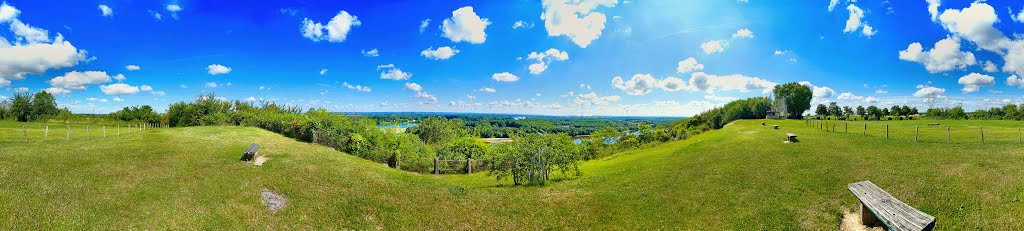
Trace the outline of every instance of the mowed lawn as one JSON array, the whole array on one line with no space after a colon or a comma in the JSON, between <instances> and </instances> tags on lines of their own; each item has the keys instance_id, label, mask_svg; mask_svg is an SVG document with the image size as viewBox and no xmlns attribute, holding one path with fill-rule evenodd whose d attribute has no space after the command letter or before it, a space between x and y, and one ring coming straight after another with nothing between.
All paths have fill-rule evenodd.
<instances>
[{"instance_id":1,"label":"mowed lawn","mask_svg":"<svg viewBox=\"0 0 1024 231\"><path fill-rule=\"evenodd\" d=\"M0 229L275 229L595 229L685 229L708 230L733 229L795 229L836 230L844 210L854 210L860 205L846 188L846 184L869 179L904 202L938 218L937 227L944 230L1013 229L1024 227L1024 146L1016 141L1016 121L906 121L850 122L850 133L826 132L801 121L767 121L769 126L761 127L762 120L747 120L683 141L667 143L582 164L583 177L563 179L544 187L509 186L510 181L498 182L485 174L437 176L399 171L323 147L297 141L259 129L238 127L206 127L153 129L123 137L76 139L74 125L71 141L33 139L21 141L20 125L36 126L40 124L1 123L0 134L0 198ZM270 160L263 167L253 167L237 161L249 143L259 143ZM287 196L290 205L272 215L262 203L259 194L264 188ZM786 145L782 142L786 132L798 133L800 142ZM945 126L952 126L952 145L945 142ZM922 142L914 142L914 126L920 125ZM986 143L973 131L984 126ZM890 124L890 139L885 138L884 129L884 124ZM863 124L868 123L868 135L862 135ZM770 130L771 124L780 124L781 130Z\"/></svg>"}]
</instances>

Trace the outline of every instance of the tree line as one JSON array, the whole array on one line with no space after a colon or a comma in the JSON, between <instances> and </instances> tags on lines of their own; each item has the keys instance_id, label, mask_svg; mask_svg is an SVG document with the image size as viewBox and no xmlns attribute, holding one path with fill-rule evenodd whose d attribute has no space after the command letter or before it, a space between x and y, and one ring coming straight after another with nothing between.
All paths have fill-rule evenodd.
<instances>
[{"instance_id":1,"label":"tree line","mask_svg":"<svg viewBox=\"0 0 1024 231\"><path fill-rule=\"evenodd\" d=\"M824 104L818 104L815 110L815 114L819 117L823 117L827 118L832 117L845 119L849 119L853 116L858 116L865 119L873 119L878 120L889 117L895 117L901 119L909 119L911 116L920 114L916 107L910 107L906 105L900 106L894 105L889 108L882 108L872 105L866 107L862 106L858 106L855 108L848 106L844 106L840 107L836 102L830 102L827 106Z\"/></svg>"}]
</instances>

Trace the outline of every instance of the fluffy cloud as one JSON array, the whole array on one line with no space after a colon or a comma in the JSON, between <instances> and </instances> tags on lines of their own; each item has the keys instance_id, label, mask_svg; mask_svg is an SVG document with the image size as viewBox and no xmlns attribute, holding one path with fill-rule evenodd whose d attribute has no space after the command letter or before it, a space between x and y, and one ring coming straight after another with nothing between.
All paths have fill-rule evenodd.
<instances>
[{"instance_id":1,"label":"fluffy cloud","mask_svg":"<svg viewBox=\"0 0 1024 231\"><path fill-rule=\"evenodd\" d=\"M15 7L11 6L5 2L3 2L0 6L0 23L2 23L10 21L16 18L20 14L20 10L16 9Z\"/></svg>"},{"instance_id":2,"label":"fluffy cloud","mask_svg":"<svg viewBox=\"0 0 1024 231\"><path fill-rule=\"evenodd\" d=\"M987 72L997 72L998 70L998 68L995 63L994 63L990 61L986 61L984 64L983 70Z\"/></svg>"},{"instance_id":3,"label":"fluffy cloud","mask_svg":"<svg viewBox=\"0 0 1024 231\"><path fill-rule=\"evenodd\" d=\"M48 81L51 86L58 88L81 91L86 89L86 85L106 83L111 81L111 77L106 72L96 71L87 71L85 72L71 71L62 76L56 77Z\"/></svg>"},{"instance_id":4,"label":"fluffy cloud","mask_svg":"<svg viewBox=\"0 0 1024 231\"><path fill-rule=\"evenodd\" d=\"M748 29L744 28L739 30L732 35L732 38L736 39L737 38L754 38L754 33Z\"/></svg>"},{"instance_id":5,"label":"fluffy cloud","mask_svg":"<svg viewBox=\"0 0 1024 231\"><path fill-rule=\"evenodd\" d=\"M126 78L123 74L120 74L110 77L120 82L126 80Z\"/></svg>"},{"instance_id":6,"label":"fluffy cloud","mask_svg":"<svg viewBox=\"0 0 1024 231\"><path fill-rule=\"evenodd\" d=\"M837 98L838 100L853 101L859 101L864 99L864 97L855 95L853 93L847 92L843 92L845 93L841 93Z\"/></svg>"},{"instance_id":7,"label":"fluffy cloud","mask_svg":"<svg viewBox=\"0 0 1024 231\"><path fill-rule=\"evenodd\" d=\"M844 31L846 33L857 32L860 28L860 32L864 35L870 37L878 31L875 30L865 22L862 21L864 17L864 11L860 8L853 4L849 4L847 8L849 12L849 17L845 24Z\"/></svg>"},{"instance_id":8,"label":"fluffy cloud","mask_svg":"<svg viewBox=\"0 0 1024 231\"><path fill-rule=\"evenodd\" d=\"M677 72L678 73L686 74L695 71L702 70L704 67L704 65L697 62L695 58L691 57L690 58L683 60L678 63Z\"/></svg>"},{"instance_id":9,"label":"fluffy cloud","mask_svg":"<svg viewBox=\"0 0 1024 231\"><path fill-rule=\"evenodd\" d=\"M323 68L318 72L321 76L322 76L326 74L328 70L329 69Z\"/></svg>"},{"instance_id":10,"label":"fluffy cloud","mask_svg":"<svg viewBox=\"0 0 1024 231\"><path fill-rule=\"evenodd\" d=\"M10 29L16 36L26 41L31 44L38 43L45 43L50 42L48 31L43 29L30 26L15 18L11 21Z\"/></svg>"},{"instance_id":11,"label":"fluffy cloud","mask_svg":"<svg viewBox=\"0 0 1024 231\"><path fill-rule=\"evenodd\" d=\"M361 92L372 92L372 89L369 87L367 87L359 85L353 85L349 83L345 82L343 82L343 86L349 89L354 90Z\"/></svg>"},{"instance_id":12,"label":"fluffy cloud","mask_svg":"<svg viewBox=\"0 0 1024 231\"><path fill-rule=\"evenodd\" d=\"M406 83L405 84L405 89L408 90L417 92L422 91L422 86L421 86L418 84L410 82Z\"/></svg>"},{"instance_id":13,"label":"fluffy cloud","mask_svg":"<svg viewBox=\"0 0 1024 231\"><path fill-rule=\"evenodd\" d=\"M426 104L430 105L438 103L437 102L437 97L435 96L422 91L417 91L415 97L418 98L426 99L427 101L420 102L420 104Z\"/></svg>"},{"instance_id":14,"label":"fluffy cloud","mask_svg":"<svg viewBox=\"0 0 1024 231\"><path fill-rule=\"evenodd\" d=\"M70 90L62 88L55 87L51 87L43 90L53 95L60 95L67 96L70 92Z\"/></svg>"},{"instance_id":15,"label":"fluffy cloud","mask_svg":"<svg viewBox=\"0 0 1024 231\"><path fill-rule=\"evenodd\" d=\"M1019 13L1011 15L1011 19L1016 22L1019 22L1024 23L1024 9L1022 9Z\"/></svg>"},{"instance_id":16,"label":"fluffy cloud","mask_svg":"<svg viewBox=\"0 0 1024 231\"><path fill-rule=\"evenodd\" d=\"M141 70L141 67L136 65L127 65L125 68L129 71L136 71Z\"/></svg>"},{"instance_id":17,"label":"fluffy cloud","mask_svg":"<svg viewBox=\"0 0 1024 231\"><path fill-rule=\"evenodd\" d=\"M138 93L140 91L139 87L131 86L127 84L121 83L114 83L116 84L104 85L100 86L102 92L107 95L130 95Z\"/></svg>"},{"instance_id":18,"label":"fluffy cloud","mask_svg":"<svg viewBox=\"0 0 1024 231\"><path fill-rule=\"evenodd\" d=\"M683 90L687 88L685 81L679 78L675 77L666 77L658 82L658 86L663 90L673 92Z\"/></svg>"},{"instance_id":19,"label":"fluffy cloud","mask_svg":"<svg viewBox=\"0 0 1024 231\"><path fill-rule=\"evenodd\" d=\"M578 105L591 106L604 106L608 105L612 102L618 101L622 98L617 95L604 96L600 96L594 92L586 94L576 94L572 102Z\"/></svg>"},{"instance_id":20,"label":"fluffy cloud","mask_svg":"<svg viewBox=\"0 0 1024 231\"><path fill-rule=\"evenodd\" d=\"M916 42L909 45L907 49L899 52L899 58L903 60L921 63L925 66L926 70L932 73L938 73L957 69L962 70L969 66L977 64L975 56L973 53L966 51L961 51L960 38L949 38L943 39L935 43L934 47L930 50L924 51L922 45Z\"/></svg>"},{"instance_id":21,"label":"fluffy cloud","mask_svg":"<svg viewBox=\"0 0 1024 231\"><path fill-rule=\"evenodd\" d=\"M227 74L231 72L233 70L229 67L228 67L218 64L212 64L207 67L207 70L210 75L214 75Z\"/></svg>"},{"instance_id":22,"label":"fluffy cloud","mask_svg":"<svg viewBox=\"0 0 1024 231\"><path fill-rule=\"evenodd\" d=\"M214 88L218 87L218 84L215 82L206 82L204 85L205 87L210 88Z\"/></svg>"},{"instance_id":23,"label":"fluffy cloud","mask_svg":"<svg viewBox=\"0 0 1024 231\"><path fill-rule=\"evenodd\" d=\"M383 70L380 77L381 79L400 80L407 80L412 77L412 73L405 72L400 69L396 68L393 64L388 64L384 65L379 65L376 70Z\"/></svg>"},{"instance_id":24,"label":"fluffy cloud","mask_svg":"<svg viewBox=\"0 0 1024 231\"><path fill-rule=\"evenodd\" d=\"M941 88L931 87L933 86L918 85L916 88L920 89L913 94L914 97L923 98L934 99L940 97L945 93L945 89Z\"/></svg>"},{"instance_id":25,"label":"fluffy cloud","mask_svg":"<svg viewBox=\"0 0 1024 231\"><path fill-rule=\"evenodd\" d=\"M356 16L352 15L345 11L341 11L325 25L311 20L307 18L304 18L302 28L303 36L315 42L325 40L329 42L339 43L344 41L353 27L357 27L361 25L361 23Z\"/></svg>"},{"instance_id":26,"label":"fluffy cloud","mask_svg":"<svg viewBox=\"0 0 1024 231\"><path fill-rule=\"evenodd\" d=\"M961 90L965 93L970 93L979 91L981 87L986 86L991 86L995 85L995 79L994 77L977 73L971 73L960 78L957 82L965 87Z\"/></svg>"},{"instance_id":27,"label":"fluffy cloud","mask_svg":"<svg viewBox=\"0 0 1024 231\"><path fill-rule=\"evenodd\" d=\"M495 93L496 91L495 89L487 87L483 87L483 88L477 90L479 91L489 93ZM473 98L475 98L474 96Z\"/></svg>"},{"instance_id":28,"label":"fluffy cloud","mask_svg":"<svg viewBox=\"0 0 1024 231\"><path fill-rule=\"evenodd\" d=\"M542 53L532 52L527 56L527 60L533 60L537 62L528 66L530 73L536 75L540 74L547 69L548 65L553 61L564 61L569 59L569 56L567 52L552 48Z\"/></svg>"},{"instance_id":29,"label":"fluffy cloud","mask_svg":"<svg viewBox=\"0 0 1024 231\"><path fill-rule=\"evenodd\" d=\"M378 57L379 55L379 50L377 49L372 49L370 50L361 50L361 52L364 56L369 57Z\"/></svg>"},{"instance_id":30,"label":"fluffy cloud","mask_svg":"<svg viewBox=\"0 0 1024 231\"><path fill-rule=\"evenodd\" d=\"M700 45L700 47L705 53L709 55L711 54L724 52L724 48L728 46L729 44L727 41L723 40L713 40L704 43Z\"/></svg>"},{"instance_id":31,"label":"fluffy cloud","mask_svg":"<svg viewBox=\"0 0 1024 231\"><path fill-rule=\"evenodd\" d=\"M701 72L692 73L689 81L689 85L692 91L693 90L712 92L716 90L723 90L727 91L731 90L735 90L743 92L747 92L753 90L761 90L766 93L771 91L777 83L755 77L750 77L738 74L723 76L712 75Z\"/></svg>"},{"instance_id":32,"label":"fluffy cloud","mask_svg":"<svg viewBox=\"0 0 1024 231\"><path fill-rule=\"evenodd\" d=\"M116 102L122 102L125 100L119 97L114 97L112 100Z\"/></svg>"},{"instance_id":33,"label":"fluffy cloud","mask_svg":"<svg viewBox=\"0 0 1024 231\"><path fill-rule=\"evenodd\" d=\"M833 11L836 5L838 4L839 0L831 0L827 8L829 12Z\"/></svg>"},{"instance_id":34,"label":"fluffy cloud","mask_svg":"<svg viewBox=\"0 0 1024 231\"><path fill-rule=\"evenodd\" d=\"M429 59L438 60L446 60L452 57L460 52L460 51L451 47L446 46L435 49L431 47L421 52L421 55Z\"/></svg>"},{"instance_id":35,"label":"fluffy cloud","mask_svg":"<svg viewBox=\"0 0 1024 231\"><path fill-rule=\"evenodd\" d=\"M1021 89L1024 89L1024 78L1019 77L1016 75L1010 75L1006 80L1006 85L1009 86L1013 87L1017 87Z\"/></svg>"},{"instance_id":36,"label":"fluffy cloud","mask_svg":"<svg viewBox=\"0 0 1024 231\"><path fill-rule=\"evenodd\" d=\"M24 93L29 91L30 90L26 87L19 87L14 89L14 91L17 93Z\"/></svg>"},{"instance_id":37,"label":"fluffy cloud","mask_svg":"<svg viewBox=\"0 0 1024 231\"><path fill-rule=\"evenodd\" d=\"M501 73L496 73L492 75L492 79L499 82L514 82L519 80L519 77L507 72L503 72Z\"/></svg>"},{"instance_id":38,"label":"fluffy cloud","mask_svg":"<svg viewBox=\"0 0 1024 231\"><path fill-rule=\"evenodd\" d=\"M476 14L471 6L467 6L458 9L452 12L452 17L444 20L441 27L443 33L442 36L449 39L453 42L460 42L464 41L474 44L481 44L485 42L486 38L485 28L492 23L486 18L481 18Z\"/></svg>"},{"instance_id":39,"label":"fluffy cloud","mask_svg":"<svg viewBox=\"0 0 1024 231\"><path fill-rule=\"evenodd\" d=\"M974 2L969 7L962 10L952 9L947 9L939 16L939 20L946 30L958 36L960 36L976 44L983 49L1000 53L1002 49L1009 47L1011 41L993 26L994 23L998 22L998 18L993 7L983 2Z\"/></svg>"},{"instance_id":40,"label":"fluffy cloud","mask_svg":"<svg viewBox=\"0 0 1024 231\"><path fill-rule=\"evenodd\" d=\"M941 4L941 0L926 0L928 4L928 11L931 16L931 21L936 21L938 17L938 8Z\"/></svg>"},{"instance_id":41,"label":"fluffy cloud","mask_svg":"<svg viewBox=\"0 0 1024 231\"><path fill-rule=\"evenodd\" d=\"M812 98L816 100L820 100L827 99L831 98L835 93L835 92L832 88L821 86L823 87L816 86L807 81L801 81L803 82L799 82L799 84L810 87L812 90Z\"/></svg>"},{"instance_id":42,"label":"fluffy cloud","mask_svg":"<svg viewBox=\"0 0 1024 231\"><path fill-rule=\"evenodd\" d=\"M97 8L101 11L101 15L107 17L113 16L112 15L113 13L111 8L109 6L100 4L102 5L97 6L99 7Z\"/></svg>"},{"instance_id":43,"label":"fluffy cloud","mask_svg":"<svg viewBox=\"0 0 1024 231\"><path fill-rule=\"evenodd\" d=\"M657 87L658 80L652 76L648 74L636 74L628 81L624 81L622 77L618 76L614 77L612 81L612 86L619 89L625 91L629 95L644 95L650 93L653 89Z\"/></svg>"},{"instance_id":44,"label":"fluffy cloud","mask_svg":"<svg viewBox=\"0 0 1024 231\"><path fill-rule=\"evenodd\" d=\"M11 82L11 81L6 79L0 78L0 87L3 87L10 86Z\"/></svg>"},{"instance_id":45,"label":"fluffy cloud","mask_svg":"<svg viewBox=\"0 0 1024 231\"><path fill-rule=\"evenodd\" d=\"M76 48L68 41L64 41L62 36L58 34L52 43L40 43L18 44L14 45L8 44L0 38L0 78L15 80L24 79L26 74L41 74L50 69L57 69L74 66L81 62L88 61L85 50L80 50Z\"/></svg>"},{"instance_id":46,"label":"fluffy cloud","mask_svg":"<svg viewBox=\"0 0 1024 231\"><path fill-rule=\"evenodd\" d=\"M602 13L593 11L600 6L609 7L613 7L617 4L617 0L586 0L582 1L572 0L543 0L542 5L544 10L540 18L545 21L545 27L549 36L564 36L568 37L580 47L585 48L592 42L601 36L607 20L606 16Z\"/></svg>"}]
</instances>

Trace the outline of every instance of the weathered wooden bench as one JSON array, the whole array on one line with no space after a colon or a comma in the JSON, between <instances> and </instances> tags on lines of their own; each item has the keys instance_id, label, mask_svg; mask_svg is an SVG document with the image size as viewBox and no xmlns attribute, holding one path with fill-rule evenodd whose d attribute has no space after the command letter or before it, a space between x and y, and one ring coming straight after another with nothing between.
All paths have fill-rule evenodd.
<instances>
[{"instance_id":1,"label":"weathered wooden bench","mask_svg":"<svg viewBox=\"0 0 1024 231\"><path fill-rule=\"evenodd\" d=\"M779 129L779 125L773 125L773 129L778 130Z\"/></svg>"},{"instance_id":2,"label":"weathered wooden bench","mask_svg":"<svg viewBox=\"0 0 1024 231\"><path fill-rule=\"evenodd\" d=\"M939 123L928 123L929 126L933 126L940 125Z\"/></svg>"},{"instance_id":3,"label":"weathered wooden bench","mask_svg":"<svg viewBox=\"0 0 1024 231\"><path fill-rule=\"evenodd\" d=\"M863 181L847 185L848 189L856 196L861 203L861 213L862 223L867 226L870 226L880 222L890 230L899 230L897 231L912 230L916 231L923 230L932 230L935 225L935 218L908 205L895 198L887 192L878 187L870 181Z\"/></svg>"},{"instance_id":4,"label":"weathered wooden bench","mask_svg":"<svg viewBox=\"0 0 1024 231\"><path fill-rule=\"evenodd\" d=\"M797 135L792 133L788 133L786 134L787 138L787 142L788 141L792 143L793 142L797 142L796 137L797 139Z\"/></svg>"},{"instance_id":5,"label":"weathered wooden bench","mask_svg":"<svg viewBox=\"0 0 1024 231\"><path fill-rule=\"evenodd\" d=\"M251 144L246 150L243 154L241 161L249 161L253 159L257 154L258 156L260 146L257 144Z\"/></svg>"},{"instance_id":6,"label":"weathered wooden bench","mask_svg":"<svg viewBox=\"0 0 1024 231\"><path fill-rule=\"evenodd\" d=\"M766 123L765 122L761 122L761 124L762 126L766 126Z\"/></svg>"}]
</instances>

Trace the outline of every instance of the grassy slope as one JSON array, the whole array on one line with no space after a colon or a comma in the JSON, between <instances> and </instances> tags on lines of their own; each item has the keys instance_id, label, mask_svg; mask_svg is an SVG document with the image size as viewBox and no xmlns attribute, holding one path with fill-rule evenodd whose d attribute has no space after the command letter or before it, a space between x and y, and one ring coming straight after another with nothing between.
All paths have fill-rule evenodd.
<instances>
[{"instance_id":1,"label":"grassy slope","mask_svg":"<svg viewBox=\"0 0 1024 231\"><path fill-rule=\"evenodd\" d=\"M1024 223L1024 145L1015 144L1017 122L985 121L987 145L970 139L978 121L943 121L942 129L922 126L922 143L913 143L913 125L928 122L869 122L869 136L826 132L804 125L804 121L769 121L783 126L778 132L760 126L760 121L741 121L724 129L687 140L621 154L583 164L584 177L562 181L546 187L513 187L500 184L483 174L436 177L398 171L325 148L300 142L254 128L209 127L151 130L139 135L88 141L13 141L12 129L0 130L0 212L0 229L51 228L250 228L254 227L388 229L539 229L543 228L634 229L836 229L842 207L854 209L858 204L845 187L848 183L869 179L907 203L937 217L942 229L1008 229ZM264 167L251 167L236 161L248 143L261 143L271 159ZM272 215L262 206L257 192L265 188L287 195L291 201L285 209ZM945 144L944 125L953 123L954 139L963 138L954 145ZM782 144L785 132L800 134L800 144ZM889 123L892 139L884 140L884 131L873 128ZM21 127L17 124L1 124L6 127Z\"/></svg>"}]
</instances>

